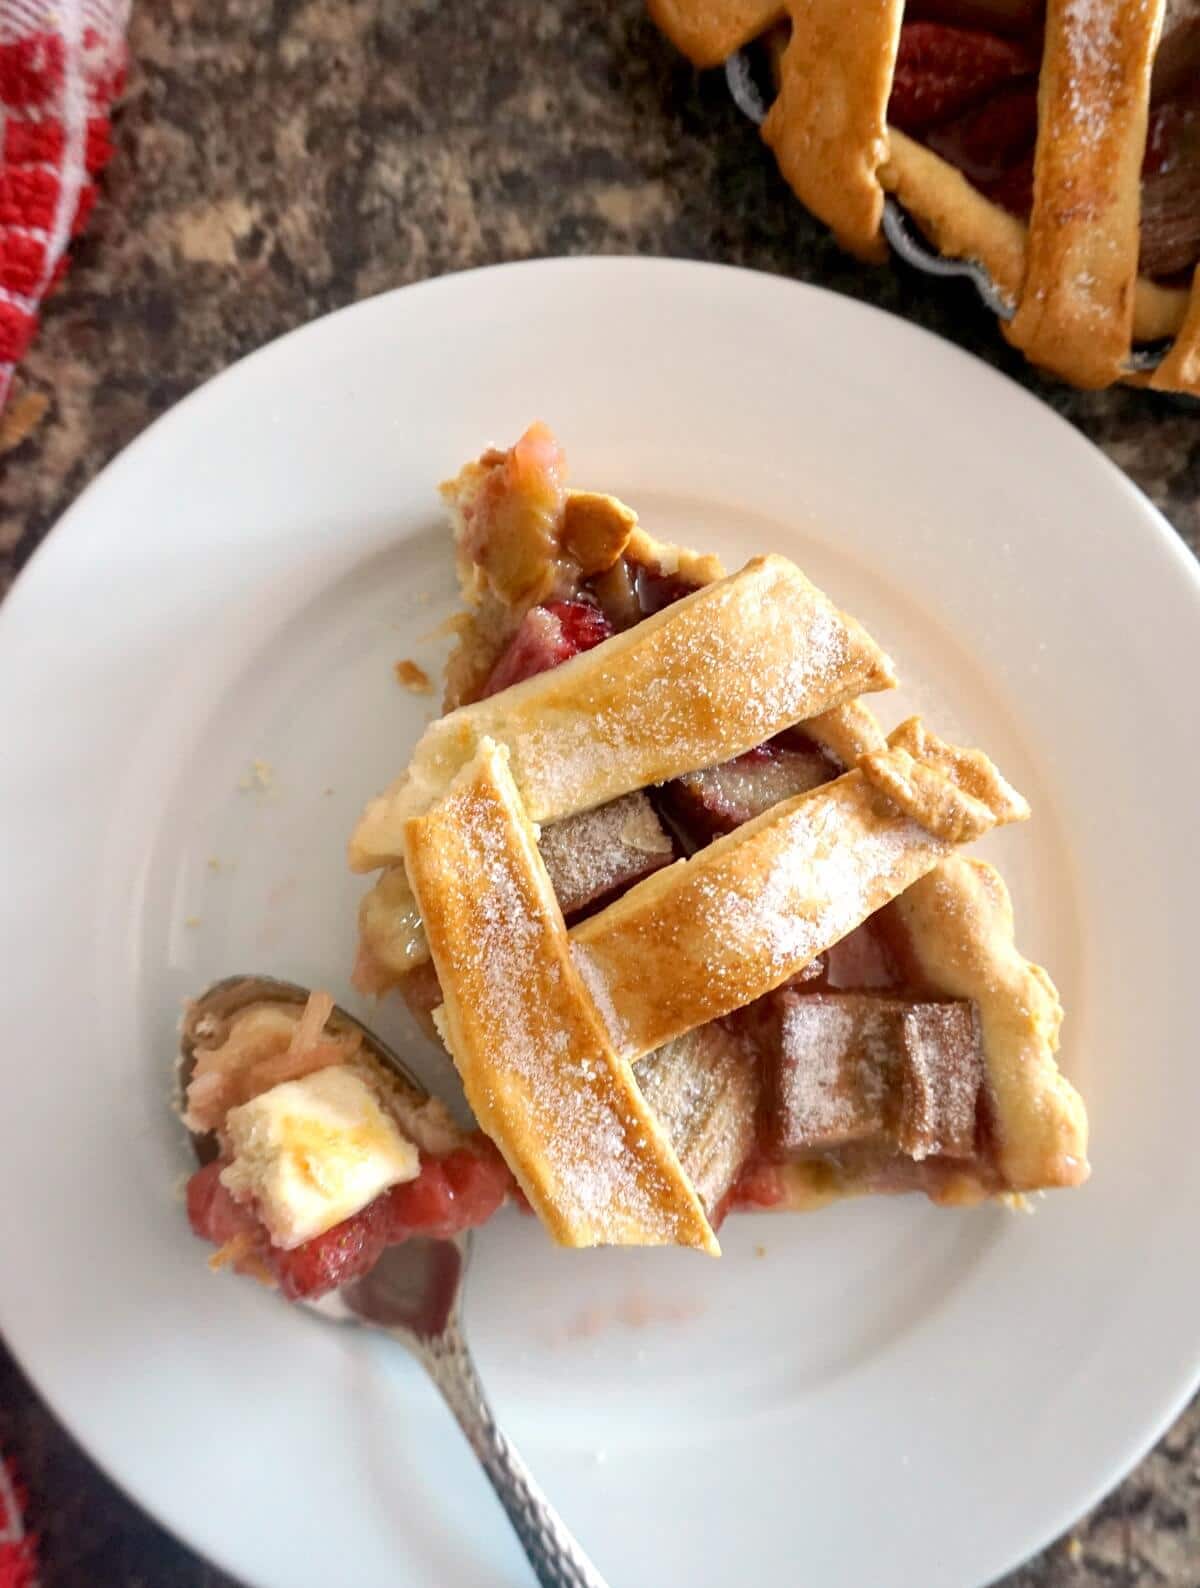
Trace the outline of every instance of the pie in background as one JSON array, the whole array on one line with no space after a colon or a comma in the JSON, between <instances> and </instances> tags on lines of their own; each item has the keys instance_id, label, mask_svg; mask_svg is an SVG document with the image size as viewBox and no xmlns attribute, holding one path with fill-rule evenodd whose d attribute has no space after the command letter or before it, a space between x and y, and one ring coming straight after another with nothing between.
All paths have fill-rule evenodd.
<instances>
[{"instance_id":1,"label":"pie in background","mask_svg":"<svg viewBox=\"0 0 1200 1588\"><path fill-rule=\"evenodd\" d=\"M1159 390L1200 394L1200 4L1193 0L842 0L648 0L650 14L665 34L699 67L716 66L747 45L766 50L777 92L761 130L794 192L856 255L879 261L886 254L881 227L885 192L894 196L944 257L981 263L1014 313L1001 329L1030 360L1080 387L1098 388L1126 378ZM1169 343L1161 362L1149 376L1129 376L1128 360L1133 343Z\"/></svg>"}]
</instances>

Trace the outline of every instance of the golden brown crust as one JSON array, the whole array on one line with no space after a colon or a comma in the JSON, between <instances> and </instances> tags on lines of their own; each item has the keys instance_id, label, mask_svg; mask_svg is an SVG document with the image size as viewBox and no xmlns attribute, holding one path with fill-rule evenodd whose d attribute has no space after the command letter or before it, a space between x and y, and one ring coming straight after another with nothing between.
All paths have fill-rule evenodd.
<instances>
[{"instance_id":1,"label":"golden brown crust","mask_svg":"<svg viewBox=\"0 0 1200 1588\"><path fill-rule=\"evenodd\" d=\"M1200 265L1193 277L1186 316L1173 346L1155 371L1150 375L1138 380L1155 390L1169 392L1181 392L1200 397Z\"/></svg>"},{"instance_id":2,"label":"golden brown crust","mask_svg":"<svg viewBox=\"0 0 1200 1588\"><path fill-rule=\"evenodd\" d=\"M648 0L648 10L654 22L695 65L702 68L719 65L737 50L754 39L787 14L786 0Z\"/></svg>"},{"instance_id":3,"label":"golden brown crust","mask_svg":"<svg viewBox=\"0 0 1200 1588\"><path fill-rule=\"evenodd\" d=\"M698 588L726 577L726 571L720 559L713 554L701 554L689 548L658 540L640 526L631 533L626 549L628 557L634 562L669 575L675 575L685 582Z\"/></svg>"},{"instance_id":4,"label":"golden brown crust","mask_svg":"<svg viewBox=\"0 0 1200 1588\"><path fill-rule=\"evenodd\" d=\"M649 877L571 932L574 957L604 1017L616 1050L631 1062L691 1029L744 1007L794 976L949 853L963 824L961 800L970 803L969 838L1029 811L980 753L958 751L925 733L915 719L899 732L903 744L927 748L928 760L921 762L899 744L828 784L779 804L693 855ZM897 803L892 768L900 773L905 803Z\"/></svg>"},{"instance_id":5,"label":"golden brown crust","mask_svg":"<svg viewBox=\"0 0 1200 1588\"><path fill-rule=\"evenodd\" d=\"M556 668L439 719L423 734L405 776L367 807L350 842L351 869L363 871L394 863L402 852L404 823L439 798L484 737L494 738L511 752L513 774L531 821L548 821L735 756L799 720L868 691L889 687L896 681L889 660L855 621L839 611L784 557L753 558L740 573L718 581Z\"/></svg>"},{"instance_id":6,"label":"golden brown crust","mask_svg":"<svg viewBox=\"0 0 1200 1588\"><path fill-rule=\"evenodd\" d=\"M1134 337L1137 342L1151 343L1175 337L1185 323L1189 302L1187 288L1167 286L1145 277L1138 277L1135 289L1134 312Z\"/></svg>"},{"instance_id":7,"label":"golden brown crust","mask_svg":"<svg viewBox=\"0 0 1200 1588\"><path fill-rule=\"evenodd\" d=\"M563 511L561 542L566 551L573 557L584 577L596 575L610 568L622 554L637 523L637 514L610 494L573 490L568 492Z\"/></svg>"},{"instance_id":8,"label":"golden brown crust","mask_svg":"<svg viewBox=\"0 0 1200 1588\"><path fill-rule=\"evenodd\" d=\"M844 247L866 259L881 260L886 252L879 232L884 198L877 172L887 153L886 115L903 13L903 0L793 0L788 8L792 34L779 60L779 90L763 125L763 137L775 154L785 179L805 204L831 227Z\"/></svg>"},{"instance_id":9,"label":"golden brown crust","mask_svg":"<svg viewBox=\"0 0 1200 1588\"><path fill-rule=\"evenodd\" d=\"M873 713L863 700L854 700L811 719L803 724L803 730L809 737L832 753L846 770L854 768L862 757L871 753L886 750L887 741Z\"/></svg>"},{"instance_id":10,"label":"golden brown crust","mask_svg":"<svg viewBox=\"0 0 1200 1588\"><path fill-rule=\"evenodd\" d=\"M948 744L926 728L919 717L909 718L888 736L886 751L870 752L857 762L864 775L906 814L948 843L960 844L974 840L999 823L1027 819L1030 813L1028 803L1004 780L988 757L978 750L965 749Z\"/></svg>"},{"instance_id":11,"label":"golden brown crust","mask_svg":"<svg viewBox=\"0 0 1200 1588\"><path fill-rule=\"evenodd\" d=\"M1027 229L1021 221L987 199L960 171L929 149L893 127L889 131L889 155L880 170L880 181L915 219L943 257L971 261L984 265L1004 298L1015 306L1025 271Z\"/></svg>"},{"instance_id":12,"label":"golden brown crust","mask_svg":"<svg viewBox=\"0 0 1200 1588\"><path fill-rule=\"evenodd\" d=\"M429 951L418 908L402 865L387 866L362 900L359 909L360 944L354 979L356 988L375 997L397 985L404 976L427 960ZM887 742L873 714L862 700L854 700L804 722L804 732L827 749L849 770L864 756L887 749ZM648 565L662 566L656 552L664 552L667 567L680 568L679 549L665 546L644 536L638 551ZM687 577L700 584L706 571L712 580L724 576L718 560L688 554Z\"/></svg>"},{"instance_id":13,"label":"golden brown crust","mask_svg":"<svg viewBox=\"0 0 1200 1588\"><path fill-rule=\"evenodd\" d=\"M831 226L844 246L866 258L882 259L884 251L879 233L883 197L876 171L886 152L886 115L903 11L903 0L787 0L773 4L749 0L650 0L650 12L657 25L698 66L714 66L787 16L791 35L778 59L779 91L764 123L761 135L774 151L785 178L804 203Z\"/></svg>"},{"instance_id":14,"label":"golden brown crust","mask_svg":"<svg viewBox=\"0 0 1200 1588\"><path fill-rule=\"evenodd\" d=\"M998 871L986 863L952 856L905 893L894 906L905 926L922 972L945 994L974 1000L979 1008L988 1088L994 1110L999 1168L1008 1186L1015 1191L1080 1184L1087 1176L1087 1117L1082 1100L1054 1063L1063 1011L1052 981L1042 968L1024 959L1015 947L1012 902Z\"/></svg>"},{"instance_id":15,"label":"golden brown crust","mask_svg":"<svg viewBox=\"0 0 1200 1588\"><path fill-rule=\"evenodd\" d=\"M899 200L944 257L982 263L1006 300L1016 304L1025 274L1028 227L985 197L955 167L921 144L892 127L889 158L880 169L881 184ZM1174 336L1184 322L1188 293L1139 277L1135 285L1133 335L1138 342L1150 342Z\"/></svg>"},{"instance_id":16,"label":"golden brown crust","mask_svg":"<svg viewBox=\"0 0 1200 1588\"><path fill-rule=\"evenodd\" d=\"M1146 142L1152 61L1162 22L1163 0L1109 0L1104 4L1080 4L1078 0L1048 0L1043 60L1038 93L1039 126L1034 169L1034 193L1026 271L1017 312L1005 335L1034 361L1084 387L1104 387L1120 377L1131 346L1139 244L1141 167Z\"/></svg>"},{"instance_id":17,"label":"golden brown crust","mask_svg":"<svg viewBox=\"0 0 1200 1588\"><path fill-rule=\"evenodd\" d=\"M632 1071L612 1051L591 998L572 963L566 930L503 749L486 739L442 799L405 828L405 862L422 914L445 1001L438 1021L477 1119L502 1152L531 1204L560 1245L680 1244L720 1252L696 1192L633 1080Z\"/></svg>"}]
</instances>

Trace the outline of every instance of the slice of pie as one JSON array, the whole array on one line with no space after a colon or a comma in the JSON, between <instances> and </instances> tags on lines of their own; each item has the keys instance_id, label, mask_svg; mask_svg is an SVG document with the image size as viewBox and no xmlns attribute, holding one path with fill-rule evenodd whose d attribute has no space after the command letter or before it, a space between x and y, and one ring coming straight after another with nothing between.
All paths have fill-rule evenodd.
<instances>
[{"instance_id":1,"label":"slice of pie","mask_svg":"<svg viewBox=\"0 0 1200 1588\"><path fill-rule=\"evenodd\" d=\"M1015 314L1003 330L1035 362L1084 387L1104 386L1126 375L1131 344L1175 339L1148 383L1156 389L1200 394L1200 6L1185 0L870 0L649 0L651 13L664 32L699 66L714 66L749 44L766 50L777 91L762 130L794 192L858 255L881 258L883 195L893 193L945 257L982 262Z\"/></svg>"},{"instance_id":2,"label":"slice of pie","mask_svg":"<svg viewBox=\"0 0 1200 1588\"><path fill-rule=\"evenodd\" d=\"M1017 952L1009 897L995 869L962 853L980 835L1029 811L983 753L951 746L914 718L885 736L862 697L894 683L892 665L870 636L781 557L760 557L728 576L714 558L655 541L615 498L567 489L562 451L537 424L509 452L489 451L446 486L466 607L447 674L446 711L424 734L403 777L367 807L349 845L352 866L380 873L362 902L356 985L375 994L396 987L449 1048L478 1121L554 1238L563 1244L683 1244L716 1251L715 1231L731 1207L807 1208L849 1193L920 1190L939 1203L961 1203L1080 1183L1087 1176L1085 1107L1054 1064L1062 1009L1048 975Z\"/></svg>"}]
</instances>

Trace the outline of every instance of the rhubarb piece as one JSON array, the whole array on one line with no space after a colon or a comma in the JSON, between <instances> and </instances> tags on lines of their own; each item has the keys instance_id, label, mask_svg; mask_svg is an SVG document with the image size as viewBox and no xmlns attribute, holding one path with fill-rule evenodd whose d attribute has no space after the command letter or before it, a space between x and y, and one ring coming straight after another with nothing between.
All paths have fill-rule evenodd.
<instances>
[{"instance_id":1,"label":"rhubarb piece","mask_svg":"<svg viewBox=\"0 0 1200 1588\"><path fill-rule=\"evenodd\" d=\"M767 1079L767 1131L772 1148L781 1158L794 1160L842 1148L869 1146L918 1161L934 1155L969 1160L975 1152L978 1101L983 1078L980 1030L975 1006L964 1001L927 1002L854 993L804 994L789 990L774 993L759 1021Z\"/></svg>"},{"instance_id":2,"label":"rhubarb piece","mask_svg":"<svg viewBox=\"0 0 1200 1588\"><path fill-rule=\"evenodd\" d=\"M812 790L836 776L838 769L819 747L790 749L764 744L719 766L687 774L664 785L661 794L672 815L688 835L701 843L737 828L781 801Z\"/></svg>"},{"instance_id":3,"label":"rhubarb piece","mask_svg":"<svg viewBox=\"0 0 1200 1588\"><path fill-rule=\"evenodd\" d=\"M507 649L500 657L481 690L480 699L487 698L513 685L557 667L572 657L597 645L610 636L613 630L603 612L589 603L578 601L558 601L535 607L526 613Z\"/></svg>"},{"instance_id":4,"label":"rhubarb piece","mask_svg":"<svg viewBox=\"0 0 1200 1588\"><path fill-rule=\"evenodd\" d=\"M790 990L777 992L768 1001L775 1029L765 1045L768 1082L767 1120L771 1144L781 1157L796 1158L854 1143L887 1143L891 1072L898 1058L900 1005L895 1001L856 995L803 995Z\"/></svg>"},{"instance_id":5,"label":"rhubarb piece","mask_svg":"<svg viewBox=\"0 0 1200 1588\"><path fill-rule=\"evenodd\" d=\"M710 1218L728 1195L754 1148L761 1083L759 1067L745 1040L720 1023L710 1023L673 1040L635 1065L635 1082L670 1139L685 1173L692 1181Z\"/></svg>"},{"instance_id":6,"label":"rhubarb piece","mask_svg":"<svg viewBox=\"0 0 1200 1588\"><path fill-rule=\"evenodd\" d=\"M593 810L565 818L542 829L539 847L562 912L568 920L590 906L644 878L676 858L674 846L645 793L636 792Z\"/></svg>"},{"instance_id":7,"label":"rhubarb piece","mask_svg":"<svg viewBox=\"0 0 1200 1588\"><path fill-rule=\"evenodd\" d=\"M508 452L491 450L442 489L459 514L458 546L460 566L473 584L492 591L509 604L542 598L552 580L566 496L565 478L566 460L561 448L545 425L535 422Z\"/></svg>"},{"instance_id":8,"label":"rhubarb piece","mask_svg":"<svg viewBox=\"0 0 1200 1588\"><path fill-rule=\"evenodd\" d=\"M889 941L880 927L878 917L871 917L828 950L824 972L827 985L833 990L880 991L895 989L904 980Z\"/></svg>"},{"instance_id":9,"label":"rhubarb piece","mask_svg":"<svg viewBox=\"0 0 1200 1588\"><path fill-rule=\"evenodd\" d=\"M904 1154L918 1161L935 1154L969 1159L975 1150L977 1104L983 1079L981 1037L976 1006L964 1002L916 1003L902 1013L902 1057L897 1145Z\"/></svg>"},{"instance_id":10,"label":"rhubarb piece","mask_svg":"<svg viewBox=\"0 0 1200 1588\"><path fill-rule=\"evenodd\" d=\"M888 114L889 122L911 135L954 118L1005 85L1036 74L1038 60L1023 44L983 31L915 20L902 25Z\"/></svg>"},{"instance_id":11,"label":"rhubarb piece","mask_svg":"<svg viewBox=\"0 0 1200 1588\"><path fill-rule=\"evenodd\" d=\"M433 1017L434 1011L443 1003L442 994L436 971L431 961L427 958L404 972L397 984L408 1008L426 1036L440 1044L440 1040Z\"/></svg>"}]
</instances>

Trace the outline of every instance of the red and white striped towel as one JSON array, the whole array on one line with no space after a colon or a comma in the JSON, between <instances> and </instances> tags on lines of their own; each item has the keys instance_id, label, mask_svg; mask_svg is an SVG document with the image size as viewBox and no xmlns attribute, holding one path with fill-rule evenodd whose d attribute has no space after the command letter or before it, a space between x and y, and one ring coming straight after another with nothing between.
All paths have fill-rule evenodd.
<instances>
[{"instance_id":1,"label":"red and white striped towel","mask_svg":"<svg viewBox=\"0 0 1200 1588\"><path fill-rule=\"evenodd\" d=\"M109 110L125 84L125 36L130 0L0 0L0 409L4 404L15 368L33 337L42 300L65 269L65 251L86 223L95 199L95 179L111 155Z\"/></svg>"},{"instance_id":2,"label":"red and white striped towel","mask_svg":"<svg viewBox=\"0 0 1200 1588\"><path fill-rule=\"evenodd\" d=\"M0 1455L0 1588L37 1588L37 1564L34 1539L26 1532L22 1514L22 1496L19 1485L11 1469Z\"/></svg>"}]
</instances>

